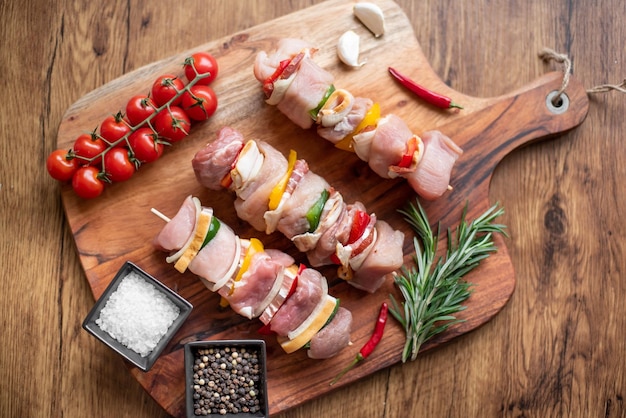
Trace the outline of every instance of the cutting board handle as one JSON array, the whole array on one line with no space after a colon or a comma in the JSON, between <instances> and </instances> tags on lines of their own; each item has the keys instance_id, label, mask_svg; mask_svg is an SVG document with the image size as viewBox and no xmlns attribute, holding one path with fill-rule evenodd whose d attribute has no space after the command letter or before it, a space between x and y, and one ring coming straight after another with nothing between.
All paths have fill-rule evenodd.
<instances>
[{"instance_id":1,"label":"cutting board handle","mask_svg":"<svg viewBox=\"0 0 626 418\"><path fill-rule=\"evenodd\" d=\"M464 153L454 168L451 185L458 193L449 193L447 197L428 205L451 208L462 206L471 197L472 204L477 204L474 209L477 213L484 210L488 204L488 192L491 176L498 163L513 150L536 141L548 138L578 126L585 118L588 112L589 102L586 91L579 81L572 76L562 98L563 104L558 108L552 104L550 99L561 87L563 74L559 72L550 72L518 90L512 93L493 99L493 103L481 109L443 125L439 129L444 133L454 139L457 144L463 148Z\"/></svg>"}]
</instances>

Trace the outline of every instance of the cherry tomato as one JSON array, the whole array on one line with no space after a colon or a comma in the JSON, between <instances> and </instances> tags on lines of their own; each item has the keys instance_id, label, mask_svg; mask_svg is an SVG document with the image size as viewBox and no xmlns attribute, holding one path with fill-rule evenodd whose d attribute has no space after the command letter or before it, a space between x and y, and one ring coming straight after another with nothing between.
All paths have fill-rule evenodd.
<instances>
[{"instance_id":1,"label":"cherry tomato","mask_svg":"<svg viewBox=\"0 0 626 418\"><path fill-rule=\"evenodd\" d=\"M46 161L46 168L51 177L56 180L64 182L70 180L77 170L79 165L78 161L69 154L67 150L59 149L52 152L48 157Z\"/></svg>"},{"instance_id":2,"label":"cherry tomato","mask_svg":"<svg viewBox=\"0 0 626 418\"><path fill-rule=\"evenodd\" d=\"M183 109L177 106L170 106L170 109L165 109L158 113L155 118L155 128L159 135L167 139L171 142L177 142L183 139L189 134L191 126L189 117Z\"/></svg>"},{"instance_id":3,"label":"cherry tomato","mask_svg":"<svg viewBox=\"0 0 626 418\"><path fill-rule=\"evenodd\" d=\"M84 166L77 170L72 179L72 185L73 189L78 196L85 199L90 199L95 198L102 194L104 187L104 182L100 179L99 170L98 168L91 166Z\"/></svg>"},{"instance_id":4,"label":"cherry tomato","mask_svg":"<svg viewBox=\"0 0 626 418\"><path fill-rule=\"evenodd\" d=\"M206 120L213 115L217 108L217 96L211 87L203 85L194 85L188 91L183 94L182 101L182 107L191 119L198 121Z\"/></svg>"},{"instance_id":5,"label":"cherry tomato","mask_svg":"<svg viewBox=\"0 0 626 418\"><path fill-rule=\"evenodd\" d=\"M167 74L159 77L154 81L151 91L151 96L155 104L160 107L164 105L178 94L184 87L183 81L174 75ZM182 97L178 96L171 104L176 105L180 103Z\"/></svg>"},{"instance_id":6,"label":"cherry tomato","mask_svg":"<svg viewBox=\"0 0 626 418\"><path fill-rule=\"evenodd\" d=\"M187 58L184 63L184 69L187 80L192 81L197 75L204 75L208 74L208 76L202 78L196 82L196 85L208 85L217 77L218 71L218 65L216 59L210 54L206 52L198 52Z\"/></svg>"},{"instance_id":7,"label":"cherry tomato","mask_svg":"<svg viewBox=\"0 0 626 418\"><path fill-rule=\"evenodd\" d=\"M107 148L107 144L95 134L82 134L75 140L73 149L78 161L82 165L87 165L100 166L102 161L99 155Z\"/></svg>"},{"instance_id":8,"label":"cherry tomato","mask_svg":"<svg viewBox=\"0 0 626 418\"><path fill-rule=\"evenodd\" d=\"M125 148L117 147L109 150L104 157L104 164L107 178L113 182L119 182L128 180L135 173L136 169L135 165L131 160L129 156L129 151Z\"/></svg>"},{"instance_id":9,"label":"cherry tomato","mask_svg":"<svg viewBox=\"0 0 626 418\"><path fill-rule=\"evenodd\" d=\"M129 133L131 129L127 122L125 121L121 112L119 112L116 114L108 117L101 123L100 128L100 136L110 143L114 143ZM117 145L123 146L125 144L124 140Z\"/></svg>"},{"instance_id":10,"label":"cherry tomato","mask_svg":"<svg viewBox=\"0 0 626 418\"><path fill-rule=\"evenodd\" d=\"M143 122L156 111L156 105L152 99L146 95L136 95L129 100L126 106L126 116L131 126L137 126Z\"/></svg>"},{"instance_id":11,"label":"cherry tomato","mask_svg":"<svg viewBox=\"0 0 626 418\"><path fill-rule=\"evenodd\" d=\"M129 136L129 143L136 159L143 163L147 163L155 161L163 154L164 148L163 143L158 140L158 135L149 128L140 128Z\"/></svg>"}]
</instances>

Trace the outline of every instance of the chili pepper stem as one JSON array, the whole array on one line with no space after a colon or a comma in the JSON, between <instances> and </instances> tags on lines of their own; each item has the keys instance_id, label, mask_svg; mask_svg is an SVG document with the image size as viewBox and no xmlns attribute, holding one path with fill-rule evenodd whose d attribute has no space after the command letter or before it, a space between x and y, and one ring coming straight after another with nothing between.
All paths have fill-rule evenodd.
<instances>
[{"instance_id":1,"label":"chili pepper stem","mask_svg":"<svg viewBox=\"0 0 626 418\"><path fill-rule=\"evenodd\" d=\"M347 367L346 367L331 381L330 386L334 385L337 381L353 368L361 361L365 358L360 354L362 353L358 353L357 355Z\"/></svg>"}]
</instances>

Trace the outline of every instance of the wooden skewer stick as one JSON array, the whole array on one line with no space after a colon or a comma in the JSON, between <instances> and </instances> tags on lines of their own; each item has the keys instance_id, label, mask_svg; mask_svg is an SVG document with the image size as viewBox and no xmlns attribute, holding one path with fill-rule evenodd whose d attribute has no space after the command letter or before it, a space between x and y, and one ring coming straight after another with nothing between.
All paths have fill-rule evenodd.
<instances>
[{"instance_id":1,"label":"wooden skewer stick","mask_svg":"<svg viewBox=\"0 0 626 418\"><path fill-rule=\"evenodd\" d=\"M161 219L166 222L170 222L170 218L165 215L161 212L154 208L151 208L151 212L157 216Z\"/></svg>"}]
</instances>

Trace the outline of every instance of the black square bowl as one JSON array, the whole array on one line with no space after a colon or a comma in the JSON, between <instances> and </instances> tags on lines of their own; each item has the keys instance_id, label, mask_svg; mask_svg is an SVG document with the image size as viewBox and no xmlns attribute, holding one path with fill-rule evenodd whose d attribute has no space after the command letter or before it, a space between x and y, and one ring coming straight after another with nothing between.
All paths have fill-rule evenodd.
<instances>
[{"instance_id":1,"label":"black square bowl","mask_svg":"<svg viewBox=\"0 0 626 418\"><path fill-rule=\"evenodd\" d=\"M143 371L148 371L154 364L173 336L182 325L191 312L193 306L186 300L140 268L132 262L127 261L121 268L96 303L83 322L82 327L87 331L131 363ZM155 347L147 356L143 357L138 353L122 344L101 328L96 322L110 297L118 288L123 279L132 272L136 273L148 283L152 285L159 291L180 310L179 314L159 341Z\"/></svg>"},{"instance_id":2,"label":"black square bowl","mask_svg":"<svg viewBox=\"0 0 626 418\"><path fill-rule=\"evenodd\" d=\"M204 417L227 417L236 418L269 417L267 386L266 344L263 340L211 340L186 343L184 349L185 357L186 403L186 414L187 418ZM209 411L208 415L201 414L197 416L194 404L200 399L210 399L215 397L215 402L221 402L225 407L223 411ZM258 400L258 410L245 410L243 406L249 406L250 400L245 399L245 395L250 395L250 391L254 391L252 398ZM225 386L229 388L216 397L217 388ZM240 405L236 412L226 404ZM203 350L213 350L213 354L202 354ZM215 358L215 352L220 352L220 359ZM229 399L225 400L219 399L228 394ZM256 353L256 360L252 360L253 353ZM232 360L239 360L234 366ZM245 353L248 353L247 361L242 361L247 358ZM239 377L244 379L236 382ZM233 356L234 351L239 354ZM194 395L199 398L194 400Z\"/></svg>"}]
</instances>

